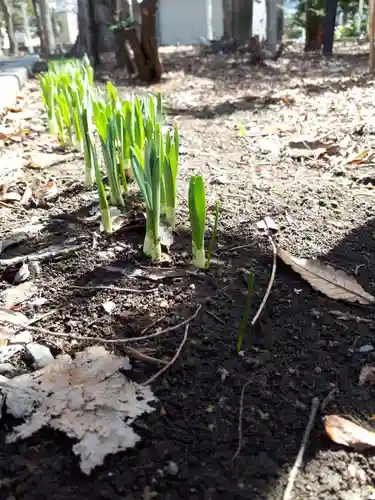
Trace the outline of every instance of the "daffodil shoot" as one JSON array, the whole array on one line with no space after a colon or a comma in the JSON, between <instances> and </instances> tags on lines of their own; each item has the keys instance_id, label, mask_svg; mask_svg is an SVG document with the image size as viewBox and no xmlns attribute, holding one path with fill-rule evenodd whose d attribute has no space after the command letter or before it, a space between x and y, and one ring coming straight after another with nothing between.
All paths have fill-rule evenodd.
<instances>
[{"instance_id":1,"label":"daffodil shoot","mask_svg":"<svg viewBox=\"0 0 375 500\"><path fill-rule=\"evenodd\" d=\"M200 175L191 177L189 185L188 200L190 219L192 234L192 264L199 269L205 269L206 264L204 240L206 219L206 206L205 189L203 177Z\"/></svg>"},{"instance_id":2,"label":"daffodil shoot","mask_svg":"<svg viewBox=\"0 0 375 500\"><path fill-rule=\"evenodd\" d=\"M162 254L159 234L160 222L160 199L161 171L160 158L157 153L157 148L154 141L149 142L146 140L144 148L144 155L142 160L142 153L140 149L131 148L131 158L134 177L138 185L144 199L146 206L146 233L143 248L143 252L153 260L157 261L161 259Z\"/></svg>"}]
</instances>

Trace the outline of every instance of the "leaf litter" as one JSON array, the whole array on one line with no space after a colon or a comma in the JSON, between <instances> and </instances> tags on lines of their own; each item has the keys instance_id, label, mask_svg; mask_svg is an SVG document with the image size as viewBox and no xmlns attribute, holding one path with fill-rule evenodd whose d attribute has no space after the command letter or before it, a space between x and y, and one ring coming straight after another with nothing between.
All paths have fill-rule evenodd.
<instances>
[{"instance_id":1,"label":"leaf litter","mask_svg":"<svg viewBox=\"0 0 375 500\"><path fill-rule=\"evenodd\" d=\"M342 271L334 269L332 266L325 264L316 259L309 260L293 256L287 251L282 249L278 249L278 254L280 258L304 279L315 289L333 299L346 301L352 303L359 302L357 303L368 305L375 303L375 297L365 291L354 278Z\"/></svg>"},{"instance_id":2,"label":"leaf litter","mask_svg":"<svg viewBox=\"0 0 375 500\"><path fill-rule=\"evenodd\" d=\"M324 144L320 151L318 147L314 154L308 153L305 155L307 156L301 159L308 168L320 168L324 163L327 167L332 166L333 162L332 158L328 160L326 152L326 146L330 144ZM333 126L329 119L324 121L325 120L318 119L314 121L313 125L314 127L316 122L317 129L327 127ZM282 110L279 117L277 113L274 117L274 123L283 122L287 122L288 119L283 112ZM340 159L344 164L347 157L347 150L342 147L340 153L341 157ZM300 192L297 190L291 190L290 196L298 198L301 196ZM302 157L291 158L287 156L287 161L292 160L289 165L295 166L294 160L297 159L298 161ZM315 137L322 137L321 130L315 130ZM296 123L299 121L294 119L293 115L289 115L289 121ZM190 79L189 81L189 76L186 74L187 86L192 83ZM342 105L344 113L346 111L347 103ZM300 240L304 239L304 235L302 231L300 233ZM262 217L262 213L258 213L257 216L258 220ZM298 222L299 217L294 215L295 220ZM271 128L270 133L277 133L277 131L272 131L272 126ZM314 190L315 188L312 189L313 193L311 197L313 199ZM311 220L308 220L307 227L311 222ZM322 99L323 105L320 107L323 108L324 106L323 97ZM302 182L308 183L304 178ZM323 79L321 79L321 83L325 83ZM317 82L320 78L316 78L315 81ZM341 144L338 137L337 142ZM335 138L332 138L332 141L335 142ZM306 98L302 95L302 99ZM341 106L339 102L337 106ZM317 109L317 113L319 113L319 109ZM265 186L261 185L261 189ZM320 98L319 100L319 107L320 105ZM218 91L218 97L220 95ZM350 299L349 302L353 302ZM276 148L278 149L283 150L280 148ZM279 158L282 156L280 154ZM160 279L165 279L161 277ZM326 292L320 290L324 293ZM276 111L279 113L279 110ZM328 243L325 245L328 246ZM307 86L307 80L306 83Z\"/></svg>"},{"instance_id":3,"label":"leaf litter","mask_svg":"<svg viewBox=\"0 0 375 500\"><path fill-rule=\"evenodd\" d=\"M93 346L77 354L73 360L69 355L63 355L42 369L30 374L21 375L9 380L0 376L0 391L7 413L16 418L23 418L25 422L14 428L12 433L8 434L7 441L12 442L30 437L43 427L48 427L63 432L69 437L78 441L73 446L73 452L80 457L80 467L83 473L89 475L95 467L102 464L107 455L126 450L135 446L140 439L131 426L135 419L144 413L149 413L156 410L150 403L155 403L156 399L149 386L142 386L127 379L121 371L124 367L124 358L112 354L100 346Z\"/></svg>"}]
</instances>

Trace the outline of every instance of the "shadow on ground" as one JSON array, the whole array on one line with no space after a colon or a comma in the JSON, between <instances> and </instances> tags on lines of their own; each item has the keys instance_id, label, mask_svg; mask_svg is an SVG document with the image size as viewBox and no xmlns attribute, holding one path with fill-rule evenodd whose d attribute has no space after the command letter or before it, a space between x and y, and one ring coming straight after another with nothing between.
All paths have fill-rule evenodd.
<instances>
[{"instance_id":1,"label":"shadow on ground","mask_svg":"<svg viewBox=\"0 0 375 500\"><path fill-rule=\"evenodd\" d=\"M362 354L357 350L364 345L372 345L372 325L375 320L374 308L347 305L328 298L313 290L289 268L279 262L275 282L264 312L255 327L247 329L242 355L236 354L236 342L244 306L249 268L255 271L255 288L251 316L256 312L267 287L272 267L272 253L268 240L250 229L246 236L235 234L220 234L217 261L208 273L190 274L156 283L127 277L127 271L147 267L149 263L141 256L142 233L99 240L98 251L105 251L118 242L126 243L113 259L110 255L103 264L98 261L89 246L64 262L50 262L44 273L44 291L51 299L51 306L59 311L54 327L77 334L111 338L137 335L162 313L167 317L159 323L162 328L176 324L193 313L199 303L204 307L191 325L187 344L170 370L152 385L160 403L156 412L137 421L135 428L142 438L136 449L107 458L104 465L87 478L79 473L77 459L71 451L72 442L64 436L45 431L17 445L3 445L0 454L1 487L3 492L16 494L18 499L52 498L57 500L78 499L89 493L92 498L133 499L143 498L147 487L164 499L201 498L220 499L279 499L285 486L286 474L295 459L308 418L311 402L315 396L323 400L335 388L339 391L326 408L327 413L336 412L367 420L375 411L372 388L357 386L361 365L375 361L374 351ZM355 458L340 450L340 463L335 459L338 449L323 436L319 414L306 458L311 496L306 496L304 472L297 482L295 498L326 498L321 487L326 488L328 498L339 498L339 493L352 488L346 474L333 488L330 472L344 471ZM352 232L322 260L349 273L357 272L357 279L370 294L375 288L375 219ZM170 359L181 342L183 331L180 329L136 346L151 349L154 357ZM112 291L73 290L72 285L109 284L132 288L159 288L154 294L131 294ZM190 245L189 234L181 231L173 248L174 262L180 266ZM137 381L142 381L156 371L154 366L136 362L130 375ZM242 445L236 461L231 460L238 450L240 398L245 383L242 421ZM119 313L110 318L102 313L102 302L109 299L115 301ZM375 464L371 456L361 457L361 466L370 471ZM178 471L174 476L167 473L169 461L177 463ZM324 456L324 475L319 470L319 459ZM91 229L80 235L89 242ZM109 272L108 265L125 271ZM368 317L369 323L354 319ZM332 311L342 311L343 319Z\"/></svg>"}]
</instances>

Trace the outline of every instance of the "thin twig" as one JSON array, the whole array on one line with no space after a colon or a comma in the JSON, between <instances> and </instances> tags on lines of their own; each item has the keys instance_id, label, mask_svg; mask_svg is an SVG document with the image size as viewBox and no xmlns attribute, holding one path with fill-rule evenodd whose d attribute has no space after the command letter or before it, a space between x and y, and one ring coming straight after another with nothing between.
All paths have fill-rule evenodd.
<instances>
[{"instance_id":1,"label":"thin twig","mask_svg":"<svg viewBox=\"0 0 375 500\"><path fill-rule=\"evenodd\" d=\"M287 486L283 496L283 500L290 500L295 481L299 470L302 464L303 458L310 434L314 425L317 412L319 408L320 402L318 398L313 398L311 408L309 419L304 433L300 448L293 466L289 474L288 479Z\"/></svg>"},{"instance_id":2,"label":"thin twig","mask_svg":"<svg viewBox=\"0 0 375 500\"><path fill-rule=\"evenodd\" d=\"M225 251L229 252L241 249L244 249L249 248L254 246L253 242L249 244L239 245L238 246L226 247L216 250L216 253L220 253Z\"/></svg>"},{"instance_id":3,"label":"thin twig","mask_svg":"<svg viewBox=\"0 0 375 500\"><path fill-rule=\"evenodd\" d=\"M16 203L13 205L6 203L2 201L0 201L0 205L3 206L7 208L19 210L24 212L27 213L27 210L21 205Z\"/></svg>"},{"instance_id":4,"label":"thin twig","mask_svg":"<svg viewBox=\"0 0 375 500\"><path fill-rule=\"evenodd\" d=\"M28 321L28 325L31 325L41 321L52 315L56 313L56 310L53 310L46 313L36 317Z\"/></svg>"},{"instance_id":5,"label":"thin twig","mask_svg":"<svg viewBox=\"0 0 375 500\"><path fill-rule=\"evenodd\" d=\"M235 453L232 458L232 465L234 461L235 461L239 454L242 448L243 440L243 434L242 430L243 426L243 418L244 400L245 390L247 386L250 382L250 380L248 380L243 386L241 391L240 404L239 412L238 425L238 445Z\"/></svg>"},{"instance_id":6,"label":"thin twig","mask_svg":"<svg viewBox=\"0 0 375 500\"><path fill-rule=\"evenodd\" d=\"M254 326L265 306L269 296L275 279L277 264L277 251L276 246L271 236L269 234L268 237L272 246L273 252L273 263L272 270L268 286L263 299L252 321L251 322L251 326Z\"/></svg>"},{"instance_id":7,"label":"thin twig","mask_svg":"<svg viewBox=\"0 0 375 500\"><path fill-rule=\"evenodd\" d=\"M160 365L167 365L168 363L167 361L161 360L158 359L147 355L140 352L133 348L129 346L125 346L124 349L126 353L136 358L137 359Z\"/></svg>"},{"instance_id":8,"label":"thin twig","mask_svg":"<svg viewBox=\"0 0 375 500\"><path fill-rule=\"evenodd\" d=\"M142 385L148 385L155 381L156 379L170 368L180 355L181 351L187 340L189 327L189 324L186 324L185 329L184 336L182 341L173 358L161 369L155 374L143 383Z\"/></svg>"},{"instance_id":9,"label":"thin twig","mask_svg":"<svg viewBox=\"0 0 375 500\"><path fill-rule=\"evenodd\" d=\"M191 322L198 314L202 306L199 304L194 314L185 320L178 324L167 328L146 336L135 337L122 339L105 339L89 336L76 336L69 333L58 332L54 332L44 328L32 326L28 323L21 325L18 321L5 318L1 318L2 322L20 327L41 333L45 335L52 336L58 338L66 338L78 341L90 341L106 345L123 344L137 341L150 339L175 330Z\"/></svg>"},{"instance_id":10,"label":"thin twig","mask_svg":"<svg viewBox=\"0 0 375 500\"><path fill-rule=\"evenodd\" d=\"M144 328L142 329L140 333L143 335L151 328L159 323L164 319L165 319L166 315L163 316L157 319L148 325Z\"/></svg>"},{"instance_id":11,"label":"thin twig","mask_svg":"<svg viewBox=\"0 0 375 500\"><path fill-rule=\"evenodd\" d=\"M157 288L157 287L150 289L140 290L142 289L132 289L108 285L108 286L103 285L93 286L83 286L69 285L69 287L74 289L91 290L106 290L122 292L129 293L139 294L146 293L150 293L158 289Z\"/></svg>"},{"instance_id":12,"label":"thin twig","mask_svg":"<svg viewBox=\"0 0 375 500\"><path fill-rule=\"evenodd\" d=\"M324 399L321 404L320 408L321 412L324 412L327 406L331 401L333 398L334 400L334 396L339 393L339 391L337 387L334 387L328 394Z\"/></svg>"},{"instance_id":13,"label":"thin twig","mask_svg":"<svg viewBox=\"0 0 375 500\"><path fill-rule=\"evenodd\" d=\"M217 321L223 325L225 325L225 322L221 319L214 313L206 308L204 308L204 309L207 314L211 316Z\"/></svg>"}]
</instances>

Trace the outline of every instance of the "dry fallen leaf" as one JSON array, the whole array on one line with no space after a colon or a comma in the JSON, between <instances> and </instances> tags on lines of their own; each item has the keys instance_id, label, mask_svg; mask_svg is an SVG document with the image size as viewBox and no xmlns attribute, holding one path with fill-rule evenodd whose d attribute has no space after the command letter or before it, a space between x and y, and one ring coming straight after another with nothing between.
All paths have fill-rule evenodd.
<instances>
[{"instance_id":1,"label":"dry fallen leaf","mask_svg":"<svg viewBox=\"0 0 375 500\"><path fill-rule=\"evenodd\" d=\"M278 248L278 254L280 258L304 279L315 289L323 293L329 297L338 300L343 300L352 303L358 302L366 305L375 303L375 298L364 290L357 282L354 278L339 270L334 269L332 266L322 263L316 259L309 260L295 257L285 250Z\"/></svg>"},{"instance_id":2,"label":"dry fallen leaf","mask_svg":"<svg viewBox=\"0 0 375 500\"><path fill-rule=\"evenodd\" d=\"M12 311L7 308L3 307L0 307L0 322L17 326L22 325L27 325L27 324L29 320L28 319L23 313L19 312Z\"/></svg>"},{"instance_id":3,"label":"dry fallen leaf","mask_svg":"<svg viewBox=\"0 0 375 500\"><path fill-rule=\"evenodd\" d=\"M24 282L29 278L31 274L30 269L27 263L28 262L24 262L18 270L14 279L13 283L15 284L19 284Z\"/></svg>"},{"instance_id":4,"label":"dry fallen leaf","mask_svg":"<svg viewBox=\"0 0 375 500\"><path fill-rule=\"evenodd\" d=\"M12 191L8 191L5 193L1 196L1 201L6 202L11 202L16 201L16 202L20 201L22 197L21 196L18 192Z\"/></svg>"},{"instance_id":5,"label":"dry fallen leaf","mask_svg":"<svg viewBox=\"0 0 375 500\"><path fill-rule=\"evenodd\" d=\"M272 230L276 232L279 230L279 226L278 225L271 217L267 216L265 218L261 220L256 223L257 228L263 230Z\"/></svg>"},{"instance_id":6,"label":"dry fallen leaf","mask_svg":"<svg viewBox=\"0 0 375 500\"><path fill-rule=\"evenodd\" d=\"M325 429L330 439L336 443L359 450L363 450L367 448L375 446L375 432L370 431L359 425L345 418L335 415L330 415L323 418Z\"/></svg>"},{"instance_id":7,"label":"dry fallen leaf","mask_svg":"<svg viewBox=\"0 0 375 500\"><path fill-rule=\"evenodd\" d=\"M347 165L357 165L361 163L369 157L369 151L364 150L357 153L348 158L346 162Z\"/></svg>"},{"instance_id":8,"label":"dry fallen leaf","mask_svg":"<svg viewBox=\"0 0 375 500\"><path fill-rule=\"evenodd\" d=\"M359 377L359 386L362 386L366 384L373 385L375 384L375 367L370 365L364 365L361 370Z\"/></svg>"},{"instance_id":9,"label":"dry fallen leaf","mask_svg":"<svg viewBox=\"0 0 375 500\"><path fill-rule=\"evenodd\" d=\"M80 457L80 469L88 476L95 467L102 464L106 456L134 447L141 439L131 427L135 419L144 413L156 411L149 403L157 401L149 386L142 386L127 379L121 372L124 362L123 358L108 352L103 346L93 346L77 354L74 359L67 355L59 357L42 369L30 374L21 375L9 380L0 376L0 401L2 395L8 413L17 418L24 418L24 423L16 427L13 433L7 436L7 441L12 442L29 437L43 427L49 427L62 432L77 442L73 446L73 452Z\"/></svg>"},{"instance_id":10,"label":"dry fallen leaf","mask_svg":"<svg viewBox=\"0 0 375 500\"><path fill-rule=\"evenodd\" d=\"M112 301L107 301L102 304L103 309L109 314L111 315L115 308L116 308L116 304Z\"/></svg>"},{"instance_id":11,"label":"dry fallen leaf","mask_svg":"<svg viewBox=\"0 0 375 500\"><path fill-rule=\"evenodd\" d=\"M4 301L6 307L10 308L20 304L24 302L36 294L37 288L33 281L28 282L20 283L19 285L11 287L3 291L0 296Z\"/></svg>"},{"instance_id":12,"label":"dry fallen leaf","mask_svg":"<svg viewBox=\"0 0 375 500\"><path fill-rule=\"evenodd\" d=\"M25 190L20 201L20 204L23 205L28 205L29 202L33 195L32 190L29 186L26 186Z\"/></svg>"},{"instance_id":13,"label":"dry fallen leaf","mask_svg":"<svg viewBox=\"0 0 375 500\"><path fill-rule=\"evenodd\" d=\"M298 158L318 158L325 154L331 155L336 154L340 151L338 145L331 142L326 142L316 139L309 137L302 137L295 140L290 141L288 145L290 149L289 154L291 157Z\"/></svg>"},{"instance_id":14,"label":"dry fallen leaf","mask_svg":"<svg viewBox=\"0 0 375 500\"><path fill-rule=\"evenodd\" d=\"M7 110L8 112L15 113L21 113L23 110L23 108L17 107L8 107Z\"/></svg>"}]
</instances>

